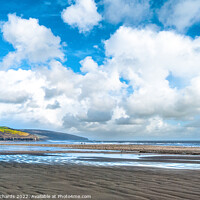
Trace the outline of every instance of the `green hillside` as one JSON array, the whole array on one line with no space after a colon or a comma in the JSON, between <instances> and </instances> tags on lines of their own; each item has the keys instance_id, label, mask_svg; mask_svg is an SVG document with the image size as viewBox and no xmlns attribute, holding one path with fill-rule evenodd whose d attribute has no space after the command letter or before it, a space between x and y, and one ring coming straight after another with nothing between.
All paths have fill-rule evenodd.
<instances>
[{"instance_id":1,"label":"green hillside","mask_svg":"<svg viewBox=\"0 0 200 200\"><path fill-rule=\"evenodd\" d=\"M38 137L32 134L25 132L9 128L10 127L0 126L0 140L38 140Z\"/></svg>"}]
</instances>

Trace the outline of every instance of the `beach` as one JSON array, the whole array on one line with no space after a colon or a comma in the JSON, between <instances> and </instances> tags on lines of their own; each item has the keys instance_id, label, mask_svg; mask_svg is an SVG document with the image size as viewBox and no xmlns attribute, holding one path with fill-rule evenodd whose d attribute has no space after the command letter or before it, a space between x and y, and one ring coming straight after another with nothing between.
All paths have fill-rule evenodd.
<instances>
[{"instance_id":1,"label":"beach","mask_svg":"<svg viewBox=\"0 0 200 200\"><path fill-rule=\"evenodd\" d=\"M42 195L57 196L57 199L65 199L66 195L80 195L84 195L85 199L105 200L116 199L116 200L129 199L145 200L146 199L160 200L179 199L199 199L200 195L200 174L198 170L173 170L156 168L134 167L97 167L91 166L69 165L60 166L56 165L40 165L8 163L0 163L0 193L6 197L6 195L34 195L38 197ZM48 199L46 198L36 198L39 199Z\"/></svg>"},{"instance_id":2,"label":"beach","mask_svg":"<svg viewBox=\"0 0 200 200\"><path fill-rule=\"evenodd\" d=\"M27 144L12 143L7 144L3 143L0 146L0 199L39 199L43 200L50 199L86 199L109 200L113 199L120 200L124 199L149 200L166 200L199 199L200 195L200 147L154 146L148 145L144 145L88 144L39 144L35 143Z\"/></svg>"}]
</instances>

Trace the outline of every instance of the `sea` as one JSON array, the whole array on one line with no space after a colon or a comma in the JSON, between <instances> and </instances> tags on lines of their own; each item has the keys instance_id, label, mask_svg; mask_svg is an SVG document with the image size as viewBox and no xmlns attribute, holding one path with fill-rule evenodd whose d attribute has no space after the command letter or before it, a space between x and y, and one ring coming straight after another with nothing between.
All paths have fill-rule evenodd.
<instances>
[{"instance_id":1,"label":"sea","mask_svg":"<svg viewBox=\"0 0 200 200\"><path fill-rule=\"evenodd\" d=\"M96 140L90 141L71 141L63 140L65 141L60 140L60 141L53 140L49 140L45 142L47 143L51 143L68 144L78 144L82 143L89 144L121 144L132 145L130 144L137 145L147 145L164 146L173 146L190 147L200 147L200 141L94 141Z\"/></svg>"},{"instance_id":2,"label":"sea","mask_svg":"<svg viewBox=\"0 0 200 200\"><path fill-rule=\"evenodd\" d=\"M124 154L119 151L110 151L109 154L101 150L92 150L94 153L90 153L91 150L83 149L85 150L77 149L68 149L60 147L54 147L32 146L27 146L13 145L16 144L68 144L125 144L129 145L132 144L149 145L170 146L193 147L200 147L200 141L93 141L80 141L58 140L48 140L46 141L38 141L32 142L22 141L18 142L8 141L7 142L1 141L0 143L7 144L13 144L12 146L6 145L0 145L0 152L5 154L0 156L0 162L19 163L39 164L52 165L64 165L68 164L77 165L82 165L112 167L120 167L124 166L131 167L152 167L174 169L194 169L192 170L200 169L200 156L191 155L188 163L188 156L182 155L162 155L167 158L164 162L156 158L160 158L160 154ZM10 154L6 154L11 151L49 151L49 153L39 154L35 153L36 154L16 154L14 155ZM65 151L65 150L69 151L68 153L50 153L52 151ZM76 153L70 152L76 150L85 152L83 153ZM152 157L154 158L152 162Z\"/></svg>"}]
</instances>

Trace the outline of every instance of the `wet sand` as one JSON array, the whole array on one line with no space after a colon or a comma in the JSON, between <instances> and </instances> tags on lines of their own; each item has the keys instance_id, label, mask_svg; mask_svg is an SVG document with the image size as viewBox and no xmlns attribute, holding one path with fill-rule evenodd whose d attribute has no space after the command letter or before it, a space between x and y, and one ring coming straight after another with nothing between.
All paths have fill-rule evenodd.
<instances>
[{"instance_id":1,"label":"wet sand","mask_svg":"<svg viewBox=\"0 0 200 200\"><path fill-rule=\"evenodd\" d=\"M63 165L65 166L47 165L19 164L4 163L0 163L0 195L17 195L21 194L28 195L44 195L42 194L51 195L91 195L92 199L98 200L125 199L130 199L145 200L149 199L156 200L171 200L194 199L198 200L200 197L200 171L196 170L174 170L154 168L134 167L98 167L75 165ZM65 199L63 198L55 198L58 199Z\"/></svg>"},{"instance_id":2,"label":"wet sand","mask_svg":"<svg viewBox=\"0 0 200 200\"><path fill-rule=\"evenodd\" d=\"M152 168L148 167L104 167L77 165L68 164L60 165L55 165L8 163L0 162L0 199L69 199L66 195L90 195L83 199L107 200L116 199L114 200L128 199L145 200L149 199L156 200L165 200L200 199L200 170ZM0 155L33 154L41 156L47 153L100 153L106 150L119 150L119 152L111 152L107 151L106 153L130 153L135 154L156 153L161 155L155 156L150 154L148 157L141 157L139 162L152 162L183 163L200 164L200 148L186 147L173 147L142 145L90 145L86 144L78 145L52 144L0 144L0 145L58 147L66 148L66 150L60 151L13 151L1 152ZM127 159L94 157L89 159L90 161L107 162L119 161L123 163ZM32 195L46 195L45 198L40 197L32 198ZM137 159L128 159L127 161L137 162ZM11 198L5 195L15 195L15 198ZM70 199L81 199L74 196ZM162 155L163 154L177 154L175 155ZM95 152L96 148L101 151ZM84 158L85 162L88 159ZM25 195L23 196L16 196L18 195ZM84 149L79 151L78 149Z\"/></svg>"},{"instance_id":3,"label":"wet sand","mask_svg":"<svg viewBox=\"0 0 200 200\"><path fill-rule=\"evenodd\" d=\"M196 155L200 155L200 147L189 147L169 146L163 146L143 145L128 145L122 144L124 145L112 144L7 144L9 143L5 144L1 143L0 146L6 145L9 146L32 146L51 147L59 147L69 149L82 149L101 150L117 150L121 151L121 153L131 152L140 153L147 153L166 154L181 154Z\"/></svg>"}]
</instances>

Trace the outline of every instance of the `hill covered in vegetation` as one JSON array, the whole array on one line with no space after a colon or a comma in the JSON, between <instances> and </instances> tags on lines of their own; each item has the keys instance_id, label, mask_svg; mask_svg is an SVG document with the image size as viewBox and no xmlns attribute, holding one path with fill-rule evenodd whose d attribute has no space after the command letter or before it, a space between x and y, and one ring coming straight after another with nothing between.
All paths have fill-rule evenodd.
<instances>
[{"instance_id":1,"label":"hill covered in vegetation","mask_svg":"<svg viewBox=\"0 0 200 200\"><path fill-rule=\"evenodd\" d=\"M85 141L89 140L87 138L74 135L65 133L52 131L46 130L30 129L19 129L19 131L25 132L36 135L37 136L41 139L39 140L71 140L76 141L74 140L81 141Z\"/></svg>"},{"instance_id":2,"label":"hill covered in vegetation","mask_svg":"<svg viewBox=\"0 0 200 200\"><path fill-rule=\"evenodd\" d=\"M13 129L8 127L2 126L0 126L0 140L6 140L4 141L11 140L33 140L35 141L40 139L36 136L32 134L26 132Z\"/></svg>"}]
</instances>

